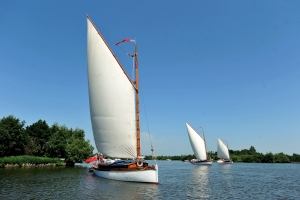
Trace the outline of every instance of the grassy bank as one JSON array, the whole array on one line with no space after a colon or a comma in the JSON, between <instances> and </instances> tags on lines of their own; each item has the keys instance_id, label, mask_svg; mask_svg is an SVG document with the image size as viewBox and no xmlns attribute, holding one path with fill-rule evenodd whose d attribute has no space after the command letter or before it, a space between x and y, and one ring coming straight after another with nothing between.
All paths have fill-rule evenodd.
<instances>
[{"instance_id":1,"label":"grassy bank","mask_svg":"<svg viewBox=\"0 0 300 200\"><path fill-rule=\"evenodd\" d=\"M54 164L57 166L62 166L66 164L58 158L37 157L33 156L13 156L9 157L1 157L0 160L0 168L4 168L7 165L17 165L20 167L25 164L38 165L45 165L51 163L49 164Z\"/></svg>"}]
</instances>

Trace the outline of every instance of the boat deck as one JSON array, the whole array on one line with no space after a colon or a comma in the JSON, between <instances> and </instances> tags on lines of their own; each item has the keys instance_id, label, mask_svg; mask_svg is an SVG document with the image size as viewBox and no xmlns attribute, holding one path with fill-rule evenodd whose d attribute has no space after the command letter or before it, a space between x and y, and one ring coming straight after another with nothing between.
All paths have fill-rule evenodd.
<instances>
[{"instance_id":1,"label":"boat deck","mask_svg":"<svg viewBox=\"0 0 300 200\"><path fill-rule=\"evenodd\" d=\"M144 161L142 166L138 166L136 163L120 162L115 162L117 163L107 164L94 164L93 167L94 170L105 171L127 171L144 170L155 170L155 166L148 166L148 163L145 162Z\"/></svg>"}]
</instances>

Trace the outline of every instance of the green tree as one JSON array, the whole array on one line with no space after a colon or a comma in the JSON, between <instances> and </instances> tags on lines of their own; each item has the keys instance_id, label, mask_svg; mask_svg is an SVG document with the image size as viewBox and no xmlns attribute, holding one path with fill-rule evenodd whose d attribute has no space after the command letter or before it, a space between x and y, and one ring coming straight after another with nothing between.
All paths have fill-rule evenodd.
<instances>
[{"instance_id":1,"label":"green tree","mask_svg":"<svg viewBox=\"0 0 300 200\"><path fill-rule=\"evenodd\" d=\"M50 134L50 129L46 121L39 120L39 121L31 125L26 127L26 129L25 129L29 137L29 139L27 145L25 149L27 155L42 156L44 156L46 152L46 147L48 140L49 142Z\"/></svg>"},{"instance_id":2,"label":"green tree","mask_svg":"<svg viewBox=\"0 0 300 200\"><path fill-rule=\"evenodd\" d=\"M300 155L298 154L293 153L292 157L291 155L290 157L290 161L293 162L300 162Z\"/></svg>"},{"instance_id":3,"label":"green tree","mask_svg":"<svg viewBox=\"0 0 300 200\"><path fill-rule=\"evenodd\" d=\"M56 123L50 127L50 133L51 135L49 140L47 144L46 150L46 154L48 157L57 158L65 158L67 157L66 148L67 143L67 139L70 138L71 134L67 127L63 125L64 126L60 126Z\"/></svg>"},{"instance_id":4,"label":"green tree","mask_svg":"<svg viewBox=\"0 0 300 200\"><path fill-rule=\"evenodd\" d=\"M9 117L3 117L0 121L0 155L1 157L6 156L13 156L24 155L24 151L28 138L28 137L24 129L25 121L21 121L17 118L12 115L7 116Z\"/></svg>"},{"instance_id":5,"label":"green tree","mask_svg":"<svg viewBox=\"0 0 300 200\"><path fill-rule=\"evenodd\" d=\"M270 152L268 153L266 153L262 161L264 163L273 163L274 161L274 155Z\"/></svg>"},{"instance_id":6,"label":"green tree","mask_svg":"<svg viewBox=\"0 0 300 200\"><path fill-rule=\"evenodd\" d=\"M282 153L275 154L274 157L274 163L290 163L290 160L287 155L286 155L281 152Z\"/></svg>"},{"instance_id":7,"label":"green tree","mask_svg":"<svg viewBox=\"0 0 300 200\"><path fill-rule=\"evenodd\" d=\"M10 136L9 132L6 128L1 125L1 121L0 123L0 157L8 156L8 154L10 150L9 148L10 144Z\"/></svg>"},{"instance_id":8,"label":"green tree","mask_svg":"<svg viewBox=\"0 0 300 200\"><path fill-rule=\"evenodd\" d=\"M49 141L47 144L47 156L52 157L65 158L66 161L74 164L76 162L80 162L93 154L93 150L94 150L93 146L88 142L90 141L84 139L85 135L83 130L78 128L74 129L68 129L65 125L61 126L57 125L59 124L54 124L50 129L51 136Z\"/></svg>"},{"instance_id":9,"label":"green tree","mask_svg":"<svg viewBox=\"0 0 300 200\"><path fill-rule=\"evenodd\" d=\"M182 156L181 160L184 161L185 160L189 160L189 161L193 159L194 157L195 159L195 155L190 154L188 155L182 155Z\"/></svg>"},{"instance_id":10,"label":"green tree","mask_svg":"<svg viewBox=\"0 0 300 200\"><path fill-rule=\"evenodd\" d=\"M93 147L89 142L89 140L86 140L84 139L85 135L83 130L81 129L76 128L76 129L72 130L74 129L70 129L71 137L67 139L66 152L67 156L66 160L74 163L76 162L80 162L91 156L93 153L94 148Z\"/></svg>"},{"instance_id":11,"label":"green tree","mask_svg":"<svg viewBox=\"0 0 300 200\"><path fill-rule=\"evenodd\" d=\"M264 155L260 153L257 153L253 155L254 161L258 163L261 163L264 157Z\"/></svg>"},{"instance_id":12,"label":"green tree","mask_svg":"<svg viewBox=\"0 0 300 200\"><path fill-rule=\"evenodd\" d=\"M244 156L243 157L243 162L249 163L253 163L255 161L252 155L246 155Z\"/></svg>"},{"instance_id":13,"label":"green tree","mask_svg":"<svg viewBox=\"0 0 300 200\"><path fill-rule=\"evenodd\" d=\"M255 147L251 146L249 150L249 153L252 154L256 153L256 151Z\"/></svg>"}]
</instances>

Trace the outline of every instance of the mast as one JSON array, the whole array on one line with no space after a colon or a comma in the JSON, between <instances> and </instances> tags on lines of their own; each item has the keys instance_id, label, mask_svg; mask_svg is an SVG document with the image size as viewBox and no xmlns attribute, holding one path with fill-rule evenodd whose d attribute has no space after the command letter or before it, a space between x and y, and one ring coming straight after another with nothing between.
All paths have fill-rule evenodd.
<instances>
[{"instance_id":1,"label":"mast","mask_svg":"<svg viewBox=\"0 0 300 200\"><path fill-rule=\"evenodd\" d=\"M229 150L228 145L227 139L226 141L227 149L229 157L230 158Z\"/></svg>"},{"instance_id":2,"label":"mast","mask_svg":"<svg viewBox=\"0 0 300 200\"><path fill-rule=\"evenodd\" d=\"M206 157L208 160L208 155L206 146L206 142L204 133L204 129L202 127L203 136L205 145Z\"/></svg>"},{"instance_id":3,"label":"mast","mask_svg":"<svg viewBox=\"0 0 300 200\"><path fill-rule=\"evenodd\" d=\"M140 156L141 156L140 147L140 117L139 100L139 93L138 70L138 63L137 46L135 42L134 47L135 54L134 52L135 64L135 82L134 80L136 92L135 93L135 98L136 118L136 123L137 141L137 157Z\"/></svg>"}]
</instances>

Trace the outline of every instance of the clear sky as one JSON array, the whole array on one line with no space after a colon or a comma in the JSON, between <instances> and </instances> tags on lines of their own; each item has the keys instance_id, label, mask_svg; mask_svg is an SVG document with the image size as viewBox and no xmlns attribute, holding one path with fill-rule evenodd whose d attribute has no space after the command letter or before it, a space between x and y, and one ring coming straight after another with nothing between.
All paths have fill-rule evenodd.
<instances>
[{"instance_id":1,"label":"clear sky","mask_svg":"<svg viewBox=\"0 0 300 200\"><path fill-rule=\"evenodd\" d=\"M124 43L115 47L115 43L125 38L136 38L139 51L139 64L141 95L141 110L142 154L147 155L151 154L147 124L147 120L156 155L177 155L193 153L190 144L185 123L188 123L197 130L200 126L204 127L208 151L217 151L217 138L227 140L230 149L236 150L249 149L252 144L258 152L265 153L269 152L276 153L283 152L287 154L300 153L300 1L263 1L259 0L245 1L236 0L196 1L159 0L147 1L110 1L74 0L70 1L54 0L33 0L21 1L0 1L0 118L5 117L11 114L30 125L40 119L46 121L50 126L56 122L69 128L79 128L85 131L86 137L94 146L89 110L87 70L87 35L86 14L88 14L131 76L132 60L125 53L132 53L133 43Z\"/></svg>"}]
</instances>

